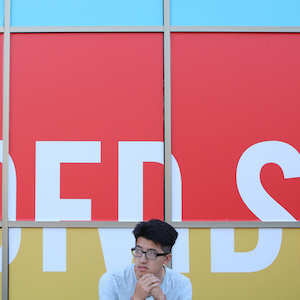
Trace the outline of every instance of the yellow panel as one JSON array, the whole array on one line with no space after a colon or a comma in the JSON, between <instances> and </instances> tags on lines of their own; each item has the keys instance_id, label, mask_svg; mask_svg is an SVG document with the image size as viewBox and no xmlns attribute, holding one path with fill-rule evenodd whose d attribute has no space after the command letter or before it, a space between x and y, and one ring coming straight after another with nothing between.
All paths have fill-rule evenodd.
<instances>
[{"instance_id":1,"label":"yellow panel","mask_svg":"<svg viewBox=\"0 0 300 300\"><path fill-rule=\"evenodd\" d=\"M98 300L98 282L100 277L105 271L104 261L97 229L67 229L67 272L42 272L42 229L22 229L22 239L19 253L10 266L9 278L10 282L9 286L10 300L45 300L49 299L62 300L70 299L75 300L87 299L92 300ZM210 229L190 229L190 273L186 274L191 280L193 285L193 299L220 300L239 300L267 300L298 299L300 292L299 229L284 229L281 249L277 258L272 265L262 271L251 273L210 273ZM250 251L255 248L257 241L257 229L240 229L235 231L235 251Z\"/></svg>"},{"instance_id":2,"label":"yellow panel","mask_svg":"<svg viewBox=\"0 0 300 300\"><path fill-rule=\"evenodd\" d=\"M9 296L10 300L15 300L20 299L27 300L45 300L50 299L60 300L73 299L71 300L81 299L98 300L98 284L101 274L105 272L105 267L97 229L67 229L67 272L42 272L42 229L22 229L22 239L20 249L17 256L10 266L9 271Z\"/></svg>"},{"instance_id":3,"label":"yellow panel","mask_svg":"<svg viewBox=\"0 0 300 300\"><path fill-rule=\"evenodd\" d=\"M257 246L258 238L258 229L245 229L239 228L234 230L235 232L235 243L234 248L236 252L247 252L252 250Z\"/></svg>"},{"instance_id":4,"label":"yellow panel","mask_svg":"<svg viewBox=\"0 0 300 300\"><path fill-rule=\"evenodd\" d=\"M251 273L211 273L210 268L210 229L190 229L190 273L186 275L191 279L193 286L193 299L219 300L242 300L264 300L269 299L276 300L289 299L287 300L299 299L300 291L299 240L299 229L284 229L281 249L277 258L272 265L262 271ZM253 230L245 229L241 229L236 237L241 238L246 244L244 248L239 241L239 248L248 249L247 251L253 250L251 245L249 250L248 234L253 243L255 243L255 234Z\"/></svg>"}]
</instances>

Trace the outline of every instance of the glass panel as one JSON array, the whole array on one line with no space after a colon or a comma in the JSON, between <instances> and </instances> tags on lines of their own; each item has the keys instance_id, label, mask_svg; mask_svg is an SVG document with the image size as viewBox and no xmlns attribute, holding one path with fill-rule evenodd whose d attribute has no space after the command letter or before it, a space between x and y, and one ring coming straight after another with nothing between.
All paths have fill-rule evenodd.
<instances>
[{"instance_id":1,"label":"glass panel","mask_svg":"<svg viewBox=\"0 0 300 300\"><path fill-rule=\"evenodd\" d=\"M299 114L300 110L300 87L299 83L300 55L299 50L300 34L254 33L173 33L171 37L172 49L172 152L178 162L182 178L182 191L183 195L182 208L184 221L257 221L291 221L300 220L299 183L300 171L300 143L298 135L300 128Z\"/></svg>"},{"instance_id":2,"label":"glass panel","mask_svg":"<svg viewBox=\"0 0 300 300\"><path fill-rule=\"evenodd\" d=\"M193 287L193 299L239 299L242 294L244 299L251 300L260 295L268 295L273 299L293 299L300 291L299 283L300 278L299 269L299 229L262 229L239 229L228 228L224 229L197 229L184 229L187 233L180 232L179 237L186 234L185 249L180 246L177 241L173 249L173 269L180 271L178 260L188 258L190 268L182 272L191 279ZM22 241L17 253L9 268L9 292L10 300L49 299L65 300L67 296L73 299L85 299L98 300L98 282L103 273L118 266L127 265L134 262L129 248L135 243L130 229L62 229L22 228ZM119 243L116 251L108 252L104 248L111 248L113 242ZM277 242L275 253L270 241ZM112 260L117 260L114 265L109 264ZM111 238L106 239L105 235L111 234ZM216 268L223 268L223 271L216 271ZM215 232L223 231L221 236ZM51 265L57 268L50 270ZM131 233L132 241L128 238ZM63 267L58 270L59 264ZM239 267L238 271L233 267ZM259 272L254 269L260 268ZM215 286L221 287L216 290ZM218 243L220 247L216 250Z\"/></svg>"},{"instance_id":3,"label":"glass panel","mask_svg":"<svg viewBox=\"0 0 300 300\"><path fill-rule=\"evenodd\" d=\"M279 243L280 252L269 260L273 250L268 244L257 246L258 240L258 229L222 229L225 231L232 231L234 237L231 241L223 237L218 240L221 250L213 255L214 250L211 245L212 230L217 229L190 229L190 253L191 269L188 275L192 281L193 287L193 299L239 299L243 294L242 298L248 300L258 298L263 299L266 295L273 299L278 299L282 298L293 299L295 295L299 293L300 288L296 280L300 278L299 267L299 229L282 229L282 242ZM212 269L213 260L218 261L220 266L231 265L240 265L240 271L236 272L228 268L223 271L213 272ZM281 229L264 229L270 231L265 237L275 236L273 231L279 230L278 236L281 240ZM249 271L249 265L262 267L262 263L264 266L259 272ZM230 246L232 251L225 252L224 248ZM214 288L217 286L221 288Z\"/></svg>"},{"instance_id":4,"label":"glass panel","mask_svg":"<svg viewBox=\"0 0 300 300\"><path fill-rule=\"evenodd\" d=\"M4 0L0 0L0 26L4 26Z\"/></svg>"},{"instance_id":5,"label":"glass panel","mask_svg":"<svg viewBox=\"0 0 300 300\"><path fill-rule=\"evenodd\" d=\"M98 299L98 284L100 276L106 271L98 231L97 229L33 228L22 228L22 241L15 258L11 263L9 269L9 300L26 299L58 299L65 300L66 298L79 299ZM11 235L9 239L14 239Z\"/></svg>"},{"instance_id":6,"label":"glass panel","mask_svg":"<svg viewBox=\"0 0 300 300\"><path fill-rule=\"evenodd\" d=\"M3 73L1 70L0 81L0 93L1 97L0 106L0 163L0 211L0 220L2 220L2 172L3 152ZM3 70L3 47L4 35L0 33L0 69ZM1 8L1 4L0 2L0 6Z\"/></svg>"},{"instance_id":7,"label":"glass panel","mask_svg":"<svg viewBox=\"0 0 300 300\"><path fill-rule=\"evenodd\" d=\"M10 152L17 170L17 220L45 220L49 221L70 220L135 221L156 217L161 219L164 215L163 190L163 35L159 33L58 33L54 34L11 34L11 95Z\"/></svg>"},{"instance_id":8,"label":"glass panel","mask_svg":"<svg viewBox=\"0 0 300 300\"><path fill-rule=\"evenodd\" d=\"M300 26L299 12L300 8L300 2L296 0L289 0L285 1L279 0L227 0L213 0L209 1L203 0L189 0L185 1L179 0L171 0L171 25L185 25L214 26Z\"/></svg>"},{"instance_id":9,"label":"glass panel","mask_svg":"<svg viewBox=\"0 0 300 300\"><path fill-rule=\"evenodd\" d=\"M79 0L45 0L41 1L37 0L12 0L11 9L11 26L89 26L128 25L135 26L148 25L163 25L163 0L157 0L139 1L131 0L127 1L119 0L111 0L101 1L91 0L87 1Z\"/></svg>"},{"instance_id":10,"label":"glass panel","mask_svg":"<svg viewBox=\"0 0 300 300\"><path fill-rule=\"evenodd\" d=\"M0 243L1 247L0 250L1 248L0 253L1 254L0 261L1 265L0 276L0 281L1 279L0 286L0 299L2 299L2 228L0 228Z\"/></svg>"}]
</instances>

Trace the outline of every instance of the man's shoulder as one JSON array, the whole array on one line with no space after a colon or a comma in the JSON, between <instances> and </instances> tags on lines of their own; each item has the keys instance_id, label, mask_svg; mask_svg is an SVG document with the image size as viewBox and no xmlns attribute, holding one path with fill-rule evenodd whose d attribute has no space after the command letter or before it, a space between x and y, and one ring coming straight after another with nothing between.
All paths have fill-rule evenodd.
<instances>
[{"instance_id":1,"label":"man's shoulder","mask_svg":"<svg viewBox=\"0 0 300 300\"><path fill-rule=\"evenodd\" d=\"M166 267L166 274L167 274L166 278L168 282L169 285L172 281L172 285L183 285L190 284L190 279L186 276L172 269Z\"/></svg>"},{"instance_id":2,"label":"man's shoulder","mask_svg":"<svg viewBox=\"0 0 300 300\"><path fill-rule=\"evenodd\" d=\"M124 266L123 266L111 271L109 271L103 274L100 280L101 281L106 281L114 279L115 281L122 280L122 278L127 278L133 275L134 273L134 265L132 264Z\"/></svg>"},{"instance_id":3,"label":"man's shoulder","mask_svg":"<svg viewBox=\"0 0 300 300\"><path fill-rule=\"evenodd\" d=\"M175 299L192 299L192 285L190 280L188 277L173 270L168 268L166 268L166 275L164 281L163 279L164 290L166 291L166 295L172 298L176 296L177 298Z\"/></svg>"},{"instance_id":4,"label":"man's shoulder","mask_svg":"<svg viewBox=\"0 0 300 300\"><path fill-rule=\"evenodd\" d=\"M177 278L185 281L190 281L190 279L186 276L180 273L179 273L176 271L167 267L165 267L166 271L167 274L171 277Z\"/></svg>"},{"instance_id":5,"label":"man's shoulder","mask_svg":"<svg viewBox=\"0 0 300 300\"><path fill-rule=\"evenodd\" d=\"M124 266L118 268L111 271L109 271L103 274L102 277L119 277L126 276L131 273L134 272L134 265L132 264Z\"/></svg>"},{"instance_id":6,"label":"man's shoulder","mask_svg":"<svg viewBox=\"0 0 300 300\"><path fill-rule=\"evenodd\" d=\"M103 295L118 295L126 292L131 289L135 284L136 278L134 274L134 268L133 263L132 265L128 265L123 267L121 267L112 271L107 272L102 275L99 281L99 295L103 297L105 296Z\"/></svg>"}]
</instances>

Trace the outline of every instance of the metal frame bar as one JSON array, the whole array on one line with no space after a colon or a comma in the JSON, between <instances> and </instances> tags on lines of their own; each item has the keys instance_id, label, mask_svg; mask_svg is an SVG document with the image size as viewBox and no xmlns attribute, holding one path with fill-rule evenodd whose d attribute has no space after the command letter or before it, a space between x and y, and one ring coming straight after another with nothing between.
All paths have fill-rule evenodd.
<instances>
[{"instance_id":1,"label":"metal frame bar","mask_svg":"<svg viewBox=\"0 0 300 300\"><path fill-rule=\"evenodd\" d=\"M165 26L35 26L37 27L31 26L10 26L10 33L42 33L73 32L145 32L165 32L163 33L172 32L240 32L242 33L251 32L272 33L270 32L279 33L295 33L300 32L300 26L171 26L166 23L170 20L168 11L169 9L166 3L170 2L168 0L164 0L164 21ZM4 32L4 27L0 27L0 32Z\"/></svg>"},{"instance_id":2,"label":"metal frame bar","mask_svg":"<svg viewBox=\"0 0 300 300\"><path fill-rule=\"evenodd\" d=\"M8 223L8 169L9 147L9 101L10 79L10 0L5 0L4 15L4 37L3 70L3 138L3 158L2 181L2 300L8 300L8 275L9 271L8 248L8 230L9 232Z\"/></svg>"},{"instance_id":3,"label":"metal frame bar","mask_svg":"<svg viewBox=\"0 0 300 300\"><path fill-rule=\"evenodd\" d=\"M201 221L197 222L173 222L171 223L173 227L180 228L234 228L300 228L300 222L275 222L247 221Z\"/></svg>"},{"instance_id":4,"label":"metal frame bar","mask_svg":"<svg viewBox=\"0 0 300 300\"><path fill-rule=\"evenodd\" d=\"M171 160L172 156L171 133L171 32L255 32L294 33L300 33L300 27L280 26L170 26L170 0L163 0L163 7L164 11L163 16L164 22L164 26L46 26L28 27L10 26L10 0L5 0L4 19L4 26L0 28L0 33L4 33L4 52L3 75L3 138L2 203L2 221L0 221L0 227L2 227L2 300L8 300L9 284L8 238L9 228L97 228L101 227L112 228L133 228L137 222L104 222L100 221L84 222L79 221L73 222L68 222L8 221L8 169L9 147L9 100L10 78L10 33L52 33L105 32L159 32L163 33L163 56L164 62L163 66L164 78L164 169L165 186L164 188L165 210L165 220L177 228L291 228L300 228L300 222L244 222L236 221L232 222L206 221L180 222L172 222L172 217Z\"/></svg>"},{"instance_id":5,"label":"metal frame bar","mask_svg":"<svg viewBox=\"0 0 300 300\"><path fill-rule=\"evenodd\" d=\"M170 26L170 31L173 32L263 32L272 32L276 33L285 32L285 33L292 32L300 32L300 27L298 26Z\"/></svg>"},{"instance_id":6,"label":"metal frame bar","mask_svg":"<svg viewBox=\"0 0 300 300\"><path fill-rule=\"evenodd\" d=\"M133 228L136 226L137 222L129 222L107 221L63 221L59 222L53 221L54 222L48 221L8 221L8 227L11 228L99 228L103 227L108 228Z\"/></svg>"},{"instance_id":7,"label":"metal frame bar","mask_svg":"<svg viewBox=\"0 0 300 300\"><path fill-rule=\"evenodd\" d=\"M12 26L10 32L13 33L50 33L65 32L63 33L70 32L77 32L75 33L82 32L164 32L164 26L40 26L32 27L34 26L26 27L16 26Z\"/></svg>"},{"instance_id":8,"label":"metal frame bar","mask_svg":"<svg viewBox=\"0 0 300 300\"><path fill-rule=\"evenodd\" d=\"M99 228L103 227L108 228L133 228L136 226L136 222L128 222L106 221L64 221L60 222L42 221L8 221L8 228ZM174 227L179 228L197 228L201 229L206 228L300 228L300 222L272 222L250 221L186 221L184 222L170 222Z\"/></svg>"},{"instance_id":9,"label":"metal frame bar","mask_svg":"<svg viewBox=\"0 0 300 300\"><path fill-rule=\"evenodd\" d=\"M165 185L164 186L165 214L165 221L171 224L172 220L172 215L171 213L172 209L171 196L172 198L171 183L171 119L171 66L170 25L170 0L164 0L164 47L163 51L164 59L164 181Z\"/></svg>"}]
</instances>

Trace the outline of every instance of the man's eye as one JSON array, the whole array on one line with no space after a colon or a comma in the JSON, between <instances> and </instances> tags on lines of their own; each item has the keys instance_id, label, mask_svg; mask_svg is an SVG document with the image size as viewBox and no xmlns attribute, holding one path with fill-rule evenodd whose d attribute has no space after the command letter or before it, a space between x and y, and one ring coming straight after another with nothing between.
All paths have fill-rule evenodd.
<instances>
[{"instance_id":1,"label":"man's eye","mask_svg":"<svg viewBox=\"0 0 300 300\"><path fill-rule=\"evenodd\" d=\"M135 249L136 254L137 253L141 253L142 251L139 249Z\"/></svg>"},{"instance_id":2,"label":"man's eye","mask_svg":"<svg viewBox=\"0 0 300 300\"><path fill-rule=\"evenodd\" d=\"M156 253L154 252L148 252L147 251L148 255L152 256L156 256Z\"/></svg>"}]
</instances>

